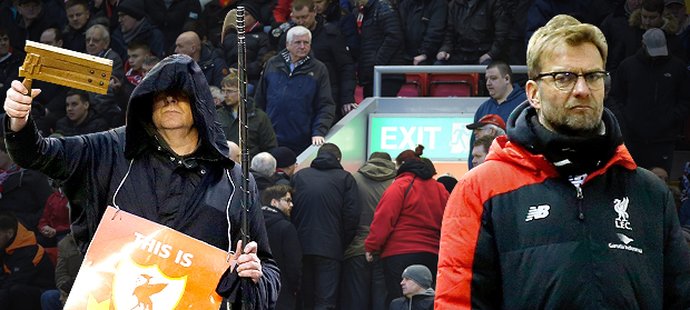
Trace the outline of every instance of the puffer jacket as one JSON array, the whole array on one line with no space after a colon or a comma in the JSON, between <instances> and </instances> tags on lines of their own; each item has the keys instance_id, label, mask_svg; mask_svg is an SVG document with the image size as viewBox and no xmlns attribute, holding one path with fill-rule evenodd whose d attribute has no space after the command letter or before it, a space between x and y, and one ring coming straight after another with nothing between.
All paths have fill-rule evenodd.
<instances>
[{"instance_id":1,"label":"puffer jacket","mask_svg":"<svg viewBox=\"0 0 690 310\"><path fill-rule=\"evenodd\" d=\"M5 137L10 155L22 166L39 170L55 179L64 181L64 191L71 203L72 232L82 248L89 242L107 205L116 206L125 211L161 224L222 249L232 250L241 236L241 196L237 186L242 181L241 168L228 158L228 149L225 137L215 118L214 102L201 68L189 56L176 54L166 58L153 68L135 89L129 102L126 126L90 135L61 138L42 138L31 122L17 133L7 129L8 120L4 119L6 128ZM194 123L199 135L199 146L192 155L176 156L154 129L151 119L153 93L167 89L184 89L189 95ZM258 255L262 262L263 277L255 287L258 303L268 308L275 302L279 286L279 272L271 254L259 202L256 198L248 205L249 235L258 245ZM238 277L235 272L222 279L231 284ZM257 198L254 178L250 178L250 189Z\"/></svg>"},{"instance_id":2,"label":"puffer jacket","mask_svg":"<svg viewBox=\"0 0 690 310\"><path fill-rule=\"evenodd\" d=\"M462 176L449 200L443 220L439 258L435 308L441 309L687 309L690 305L690 256L679 226L673 197L666 185L650 172L637 167L623 144L611 145L613 156L587 175L579 188L558 173L557 168L543 156L528 151L540 143L531 133L530 126L537 113L527 104L522 104L508 121L508 137L500 136L493 144L485 163ZM604 120L607 134L621 137L614 117L606 110Z\"/></svg>"},{"instance_id":3,"label":"puffer jacket","mask_svg":"<svg viewBox=\"0 0 690 310\"><path fill-rule=\"evenodd\" d=\"M363 16L360 37L360 55L358 59L358 81L360 85L367 85L373 83L373 71L375 65L400 65L405 63L404 56L404 37L398 12L392 3L388 0L369 0L367 4L363 7ZM399 75L386 75L386 77L396 77L402 79L403 77Z\"/></svg>"}]
</instances>

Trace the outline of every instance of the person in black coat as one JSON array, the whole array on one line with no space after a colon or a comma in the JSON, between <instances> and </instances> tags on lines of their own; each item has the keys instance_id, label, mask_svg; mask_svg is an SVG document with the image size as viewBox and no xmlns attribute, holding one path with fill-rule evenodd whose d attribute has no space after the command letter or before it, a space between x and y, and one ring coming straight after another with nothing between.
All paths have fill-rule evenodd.
<instances>
[{"instance_id":1,"label":"person in black coat","mask_svg":"<svg viewBox=\"0 0 690 310\"><path fill-rule=\"evenodd\" d=\"M296 225L303 253L302 275L302 298L306 309L336 308L336 306L343 253L354 237L358 226L360 211L358 188L352 175L343 169L340 163L342 156L340 150L335 144L325 143L319 149L310 167L299 171L291 178L291 184L295 191L292 221Z\"/></svg>"},{"instance_id":2,"label":"person in black coat","mask_svg":"<svg viewBox=\"0 0 690 310\"><path fill-rule=\"evenodd\" d=\"M357 17L361 16L360 37L361 41L357 72L359 85L363 86L364 96L369 98L373 93L373 73L375 65L400 65L405 64L404 55L404 36L397 10L390 0L358 0L359 7L356 11ZM404 75L388 74L382 79L381 96L396 96L404 81Z\"/></svg>"},{"instance_id":3,"label":"person in black coat","mask_svg":"<svg viewBox=\"0 0 690 310\"><path fill-rule=\"evenodd\" d=\"M405 35L405 44L406 60L407 64L420 65L430 65L434 63L436 55L443 41L444 37L447 18L448 5L446 0L406 0L400 2L399 9L401 20L402 28Z\"/></svg>"},{"instance_id":4,"label":"person in black coat","mask_svg":"<svg viewBox=\"0 0 690 310\"><path fill-rule=\"evenodd\" d=\"M299 290L302 273L302 252L296 229L290 221L290 214L293 207L291 189L288 185L275 185L265 189L261 195L261 199L263 204L262 210L266 224L266 229L273 254L281 271L281 290L277 301L275 310L294 310L296 305L296 298Z\"/></svg>"},{"instance_id":5,"label":"person in black coat","mask_svg":"<svg viewBox=\"0 0 690 310\"><path fill-rule=\"evenodd\" d=\"M54 131L64 136L71 136L75 135L93 133L110 129L107 121L99 116L96 112L90 109L89 95L84 91L73 89L67 92L66 99L66 116L58 120Z\"/></svg>"},{"instance_id":6,"label":"person in black coat","mask_svg":"<svg viewBox=\"0 0 690 310\"><path fill-rule=\"evenodd\" d=\"M33 120L29 115L31 97L24 95L29 91L18 81L13 81L5 102L6 120L5 138L9 152L20 166L39 170L53 178L64 182L63 190L71 203L72 232L81 249L85 249L94 234L101 216L108 205L161 224L222 249L235 252L237 268L228 270L220 279L208 279L220 282L216 290L222 296L254 296L251 306L257 309L273 308L279 289L279 271L271 253L253 178L249 178L248 190L255 199L242 203L240 189L243 179L240 167L229 158L228 145L219 124L215 121L214 102L205 78L199 66L187 55L175 54L164 59L151 69L134 90L129 101L126 125L112 130L93 134L61 138L43 138L35 130ZM246 212L248 234L252 241L240 248L242 212ZM40 90L32 90L34 96Z\"/></svg>"}]
</instances>

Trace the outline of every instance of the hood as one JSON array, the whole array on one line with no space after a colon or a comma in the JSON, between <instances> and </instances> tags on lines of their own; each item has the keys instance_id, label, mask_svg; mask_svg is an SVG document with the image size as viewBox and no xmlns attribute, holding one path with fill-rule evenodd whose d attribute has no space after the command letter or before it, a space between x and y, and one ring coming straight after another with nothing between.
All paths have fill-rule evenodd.
<instances>
[{"instance_id":1,"label":"hood","mask_svg":"<svg viewBox=\"0 0 690 310\"><path fill-rule=\"evenodd\" d=\"M289 219L286 214L283 213L283 212L276 208L272 206L263 206L262 209L266 226L267 227L269 227L284 219L288 220L289 222Z\"/></svg>"},{"instance_id":2,"label":"hood","mask_svg":"<svg viewBox=\"0 0 690 310\"><path fill-rule=\"evenodd\" d=\"M526 91L517 83L512 83L513 89L506 99L506 102L510 101L520 96L522 92L523 93Z\"/></svg>"},{"instance_id":3,"label":"hood","mask_svg":"<svg viewBox=\"0 0 690 310\"><path fill-rule=\"evenodd\" d=\"M486 161L499 159L538 173L545 173L549 175L571 175L574 169L574 173L588 173L593 176L599 174L591 172L603 171L613 164L619 164L633 170L636 166L622 142L622 136L616 119L608 109L604 109L602 120L606 129L604 135L586 138L569 136L548 131L541 126L536 119L536 111L526 100L514 110L507 122L507 135L498 137L492 145ZM557 167L553 163L562 161L570 162Z\"/></svg>"},{"instance_id":4,"label":"hood","mask_svg":"<svg viewBox=\"0 0 690 310\"><path fill-rule=\"evenodd\" d=\"M37 241L34 233L25 228L21 223L17 223L17 229L15 235L9 244L5 249L5 252L11 255L15 251L20 248L35 245Z\"/></svg>"},{"instance_id":5,"label":"hood","mask_svg":"<svg viewBox=\"0 0 690 310\"><path fill-rule=\"evenodd\" d=\"M664 13L662 16L663 22L662 26L658 27L668 34L674 34L678 32L680 26L676 18L672 15ZM636 29L640 29L641 23L641 8L638 8L631 13L628 19L628 22L630 26Z\"/></svg>"},{"instance_id":6,"label":"hood","mask_svg":"<svg viewBox=\"0 0 690 310\"><path fill-rule=\"evenodd\" d=\"M169 89L180 89L186 91L189 96L195 126L198 130L200 146L196 153L206 158L220 159L232 163L228 156L228 148L225 136L219 124L215 120L215 105L206 79L200 67L188 55L175 54L165 58L153 68L133 91L128 103L126 119L126 137L125 156L129 159L133 158L158 138L153 136L150 132L155 132L151 119L154 93Z\"/></svg>"},{"instance_id":7,"label":"hood","mask_svg":"<svg viewBox=\"0 0 690 310\"><path fill-rule=\"evenodd\" d=\"M325 152L316 157L311 163L311 167L319 170L338 169L343 169L342 166L338 160L335 155Z\"/></svg>"},{"instance_id":8,"label":"hood","mask_svg":"<svg viewBox=\"0 0 690 310\"><path fill-rule=\"evenodd\" d=\"M378 181L383 181L391 179L395 177L396 173L395 164L390 160L379 158L373 158L366 162L358 171L366 177L373 180Z\"/></svg>"},{"instance_id":9,"label":"hood","mask_svg":"<svg viewBox=\"0 0 690 310\"><path fill-rule=\"evenodd\" d=\"M406 172L412 173L425 180L433 178L434 173L434 169L422 160L408 160L403 163L398 169L397 174L400 175Z\"/></svg>"}]
</instances>

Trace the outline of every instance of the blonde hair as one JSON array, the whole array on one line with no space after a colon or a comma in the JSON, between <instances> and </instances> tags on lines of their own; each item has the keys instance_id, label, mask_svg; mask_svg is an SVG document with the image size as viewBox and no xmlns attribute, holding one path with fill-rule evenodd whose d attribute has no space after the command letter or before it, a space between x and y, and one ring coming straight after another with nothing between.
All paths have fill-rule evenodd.
<instances>
[{"instance_id":1,"label":"blonde hair","mask_svg":"<svg viewBox=\"0 0 690 310\"><path fill-rule=\"evenodd\" d=\"M238 70L234 68L230 68L229 70L228 68L228 74L222 79L221 84L222 87L239 87L238 74Z\"/></svg>"},{"instance_id":2,"label":"blonde hair","mask_svg":"<svg viewBox=\"0 0 690 310\"><path fill-rule=\"evenodd\" d=\"M527 48L527 59L528 75L530 79L534 79L541 71L541 62L545 53L548 53L558 46L564 44L571 46L577 46L588 42L594 44L600 53L604 66L605 66L608 53L608 46L605 38L600 29L593 25L580 22L571 16L562 14L554 17L544 26L538 29L529 40Z\"/></svg>"}]
</instances>

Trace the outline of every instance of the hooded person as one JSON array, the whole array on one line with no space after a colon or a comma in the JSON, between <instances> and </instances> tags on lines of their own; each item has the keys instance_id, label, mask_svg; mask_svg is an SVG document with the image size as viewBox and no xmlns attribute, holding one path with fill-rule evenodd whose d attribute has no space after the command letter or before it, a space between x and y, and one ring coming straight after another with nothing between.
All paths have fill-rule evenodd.
<instances>
[{"instance_id":1,"label":"hooded person","mask_svg":"<svg viewBox=\"0 0 690 310\"><path fill-rule=\"evenodd\" d=\"M126 126L89 135L60 138L43 138L37 132L32 118L19 112L30 106L30 98L21 94L28 92L18 81L14 81L7 97L20 99L6 99L5 137L9 152L20 166L39 170L53 178L64 182L64 191L71 202L72 231L82 251L92 238L105 207L109 205L166 226L222 249L233 250L241 236L241 196L238 185L242 181L241 168L228 157L228 147L221 128L215 121L215 108L207 82L199 66L189 56L176 54L166 58L156 65L134 90L128 104ZM224 274L218 293L227 297L239 277L249 277L257 296L256 307L262 309L274 305L279 287L279 272L272 258L259 202L255 200L248 204L249 234L253 241L246 245L243 252L238 246L236 255L240 272L235 271ZM257 197L255 182L250 178L249 190Z\"/></svg>"}]
</instances>

